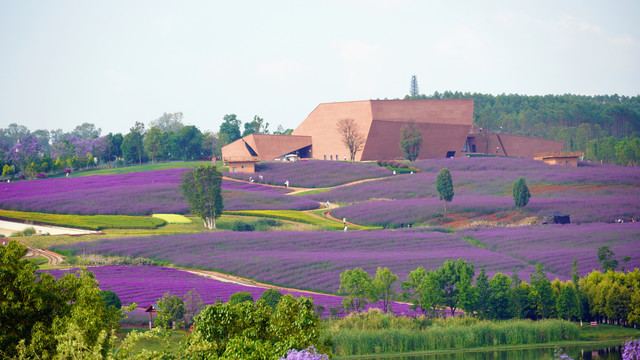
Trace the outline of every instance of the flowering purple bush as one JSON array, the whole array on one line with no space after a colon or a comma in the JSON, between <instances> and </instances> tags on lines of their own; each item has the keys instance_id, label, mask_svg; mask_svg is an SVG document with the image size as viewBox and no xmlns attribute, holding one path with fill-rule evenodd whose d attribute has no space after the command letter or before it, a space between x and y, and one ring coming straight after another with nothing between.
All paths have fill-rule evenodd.
<instances>
[{"instance_id":1,"label":"flowering purple bush","mask_svg":"<svg viewBox=\"0 0 640 360\"><path fill-rule=\"evenodd\" d=\"M640 360L640 340L632 340L625 343L624 348L622 355L623 360Z\"/></svg>"},{"instance_id":2,"label":"flowering purple bush","mask_svg":"<svg viewBox=\"0 0 640 360\"><path fill-rule=\"evenodd\" d=\"M269 232L253 233L221 232L102 240L55 247L61 249L73 249L75 253L91 253L153 258L168 261L178 266L222 271L264 282L300 289L309 289L335 293L339 287L339 273L359 266L373 276L379 266L387 267L402 279L419 266L431 269L439 268L447 258L454 259L463 258L477 267L484 265L490 275L499 271L510 275L515 267L523 278L528 278L528 274L535 271L534 267L521 260L500 253L477 248L457 234L427 231L423 229L406 230L387 230L332 232Z\"/></svg>"},{"instance_id":3,"label":"flowering purple bush","mask_svg":"<svg viewBox=\"0 0 640 360\"><path fill-rule=\"evenodd\" d=\"M115 292L124 304L137 303L140 308L156 303L167 291L173 295L182 297L193 288L200 295L204 304L209 305L220 300L226 302L233 293L240 292L250 292L255 299L259 298L266 288L254 286L246 286L217 280L193 274L187 271L169 268L150 266L104 266L100 267L87 267L89 271L93 272L101 289ZM316 305L322 305L325 309L325 315L329 315L329 307L340 307L343 297L298 291L279 290L285 294L291 294L296 297L304 296L313 298ZM398 313L409 315L415 314L406 304L394 303L393 310ZM45 270L58 278L78 269Z\"/></svg>"},{"instance_id":4,"label":"flowering purple bush","mask_svg":"<svg viewBox=\"0 0 640 360\"><path fill-rule=\"evenodd\" d=\"M19 169L24 170L30 158L38 156L42 149L40 144L35 136L28 135L22 139L7 152L7 158L9 162L17 166Z\"/></svg>"},{"instance_id":5,"label":"flowering purple bush","mask_svg":"<svg viewBox=\"0 0 640 360\"><path fill-rule=\"evenodd\" d=\"M325 354L321 354L317 353L316 348L312 346L306 349L298 351L299 350L293 349L287 351L287 356L280 359L281 360L328 360L329 356Z\"/></svg>"},{"instance_id":6,"label":"flowering purple bush","mask_svg":"<svg viewBox=\"0 0 640 360\"><path fill-rule=\"evenodd\" d=\"M256 174L228 173L223 173L227 176L248 181L251 176L254 181L277 185L284 186L284 182L288 180L290 186L314 188L334 186L364 179L390 176L391 172L384 168L379 167L374 163L358 163L322 161L307 161L304 160L295 162L266 162L258 164L258 168ZM258 176L263 175L262 181Z\"/></svg>"},{"instance_id":7,"label":"flowering purple bush","mask_svg":"<svg viewBox=\"0 0 640 360\"><path fill-rule=\"evenodd\" d=\"M37 178L41 179L46 178L46 174L40 173L41 174L37 174Z\"/></svg>"},{"instance_id":8,"label":"flowering purple bush","mask_svg":"<svg viewBox=\"0 0 640 360\"><path fill-rule=\"evenodd\" d=\"M110 214L147 215L155 213L176 213L183 214L189 212L189 207L180 190L181 175L187 169L172 169L167 170L109 175L101 175L70 178L53 178L36 181L20 182L4 184L0 187L0 206L4 209L66 214ZM254 184L223 181L223 194L225 210L304 210L318 207L318 203L309 199L284 195L286 190Z\"/></svg>"},{"instance_id":9,"label":"flowering purple bush","mask_svg":"<svg viewBox=\"0 0 640 360\"><path fill-rule=\"evenodd\" d=\"M630 262L626 264L626 270L640 267L640 223L609 224L597 223L592 224L536 226L524 227L468 229L459 233L469 236L482 243L486 244L488 250L502 253L516 259L529 263L535 263L540 262L553 273L565 277L571 277L571 263L574 259L578 260L578 269L581 276L600 267L597 257L597 250L602 246L609 246L616 255L621 265L623 256L631 256Z\"/></svg>"}]
</instances>

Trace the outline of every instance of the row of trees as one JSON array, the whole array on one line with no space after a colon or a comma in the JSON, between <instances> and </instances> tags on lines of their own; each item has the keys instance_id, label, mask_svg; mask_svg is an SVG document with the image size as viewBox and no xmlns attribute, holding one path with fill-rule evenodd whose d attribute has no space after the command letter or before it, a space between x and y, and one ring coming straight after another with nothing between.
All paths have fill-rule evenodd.
<instances>
[{"instance_id":1,"label":"row of trees","mask_svg":"<svg viewBox=\"0 0 640 360\"><path fill-rule=\"evenodd\" d=\"M10 359L198 359L275 359L285 357L289 354L288 358L327 359L327 356L319 356L311 347L315 345L320 353L331 353L329 343L320 339L319 318L314 310L312 298L296 298L290 295L283 295L276 291L266 291L258 302L239 301L204 306L197 293L190 291L184 299L166 294L158 303L159 312L155 323L161 325L152 331L141 333L134 330L125 339L117 341L116 331L119 327L119 320L125 317L119 307L120 301L112 292L101 291L92 273L82 270L77 274L70 273L57 280L49 273L38 272L36 266L22 257L27 248L16 241L10 241L7 246L0 246L0 304L0 353L0 357ZM170 327L176 320L193 326L193 331L182 339L178 352L167 342L164 330ZM140 340L152 340L167 344L166 349L136 351L135 346ZM126 308L130 312L136 307L135 303ZM289 353L290 349L304 350Z\"/></svg>"},{"instance_id":2,"label":"row of trees","mask_svg":"<svg viewBox=\"0 0 640 360\"><path fill-rule=\"evenodd\" d=\"M392 300L410 301L413 308L425 315L437 317L449 313L454 316L457 310L463 310L467 315L496 320L515 318L541 319L550 318L560 318L568 320L598 320L624 325L640 325L640 270L624 273L611 268L604 273L595 270L580 279L577 270L577 261L573 262L572 280L562 281L556 279L551 282L539 263L528 283L519 278L516 271L510 276L498 273L489 279L483 266L476 278L474 266L461 258L455 261L447 259L441 267L431 271L419 267L408 275L407 280L402 282L400 294L394 291L398 277L386 268L378 268L375 278L371 278L364 270L358 268L343 272L340 276L340 293L344 295L343 306L346 311L360 311L369 303L378 303L385 313L391 310L389 305Z\"/></svg>"},{"instance_id":3,"label":"row of trees","mask_svg":"<svg viewBox=\"0 0 640 360\"><path fill-rule=\"evenodd\" d=\"M33 178L38 174L58 173L67 169L87 168L102 163L118 162L123 163L136 163L179 160L191 160L220 155L222 146L243 136L253 133L269 133L268 126L261 117L255 116L253 121L244 124L245 130L241 135L239 128L241 123L234 114L225 115L219 134L208 132L203 133L197 127L183 124L183 113L164 113L156 120L150 122L147 129L142 122L137 122L126 134L118 133L101 136L101 129L90 123L85 123L76 127L73 131L66 133L62 130L37 130L32 132L24 126L13 123L0 131L0 169L7 178L20 174ZM274 134L289 134L291 130L284 130L280 125Z\"/></svg>"},{"instance_id":4,"label":"row of trees","mask_svg":"<svg viewBox=\"0 0 640 360\"><path fill-rule=\"evenodd\" d=\"M495 95L476 93L467 93L446 91L442 93L436 92L432 95L407 95L404 99L451 99L474 98L474 124L491 131L564 141L566 151L584 151L587 160L627 166L638 163L639 158L637 151L633 157L629 157L631 150L621 151L626 155L619 157L617 151L594 151L593 146L605 143L612 149L618 148L638 150L638 144L633 140L640 137L640 96L629 97L614 95L592 96L583 96L567 94L563 95L530 96L514 94Z\"/></svg>"}]
</instances>

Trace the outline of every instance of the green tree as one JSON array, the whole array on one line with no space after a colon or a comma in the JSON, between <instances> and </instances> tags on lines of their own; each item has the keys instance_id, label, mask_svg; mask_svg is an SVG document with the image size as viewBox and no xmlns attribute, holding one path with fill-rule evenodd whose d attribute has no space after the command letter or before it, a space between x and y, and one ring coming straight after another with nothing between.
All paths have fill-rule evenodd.
<instances>
[{"instance_id":1,"label":"green tree","mask_svg":"<svg viewBox=\"0 0 640 360\"><path fill-rule=\"evenodd\" d=\"M100 136L101 132L101 128L96 128L95 124L85 122L82 124L75 127L71 134L76 137L82 139L87 139L96 138Z\"/></svg>"},{"instance_id":2,"label":"green tree","mask_svg":"<svg viewBox=\"0 0 640 360\"><path fill-rule=\"evenodd\" d=\"M171 132L178 133L184 126L182 121L183 117L183 112L177 112L175 113L163 113L163 115L150 123L150 127L154 127L158 128L162 132Z\"/></svg>"},{"instance_id":3,"label":"green tree","mask_svg":"<svg viewBox=\"0 0 640 360\"><path fill-rule=\"evenodd\" d=\"M476 308L477 314L480 318L486 318L489 310L490 293L489 284L489 280L485 269L483 265L479 274L476 280L475 286L477 293L477 304Z\"/></svg>"},{"instance_id":4,"label":"green tree","mask_svg":"<svg viewBox=\"0 0 640 360\"><path fill-rule=\"evenodd\" d=\"M526 206L529 201L531 194L527 186L525 179L521 177L514 182L513 187L513 197L516 207L520 210Z\"/></svg>"},{"instance_id":5,"label":"green tree","mask_svg":"<svg viewBox=\"0 0 640 360\"><path fill-rule=\"evenodd\" d=\"M489 282L489 288L488 317L492 319L502 320L511 318L514 316L511 312L511 299L510 294L511 282L511 278L506 275L500 273L496 273Z\"/></svg>"},{"instance_id":6,"label":"green tree","mask_svg":"<svg viewBox=\"0 0 640 360\"><path fill-rule=\"evenodd\" d=\"M437 277L442 291L442 296L444 300L444 305L450 309L452 316L455 316L455 312L459 305L460 283L464 272L466 272L466 278L474 278L475 273L473 264L468 265L465 259L459 259L455 262L447 258L442 266L436 270Z\"/></svg>"},{"instance_id":7,"label":"green tree","mask_svg":"<svg viewBox=\"0 0 640 360\"><path fill-rule=\"evenodd\" d=\"M439 194L440 200L444 200L444 209L445 215L447 212L447 202L451 202L454 196L454 189L451 176L449 169L445 168L441 169L437 175L436 184L436 188Z\"/></svg>"},{"instance_id":8,"label":"green tree","mask_svg":"<svg viewBox=\"0 0 640 360\"><path fill-rule=\"evenodd\" d=\"M394 274L386 267L382 268L378 267L375 277L372 282L373 292L374 290L375 297L382 306L383 312L388 313L390 310L391 301L395 298L396 294L393 288L393 284L398 280L398 276Z\"/></svg>"},{"instance_id":9,"label":"green tree","mask_svg":"<svg viewBox=\"0 0 640 360\"><path fill-rule=\"evenodd\" d=\"M76 274L70 273L57 280L50 274L37 272L36 266L22 258L27 248L16 241L9 241L8 246L0 246L0 305L0 343L0 357L29 359L34 358L51 358L57 355L65 334L74 329L88 347L100 349L100 356L106 357L113 335L111 331L117 328L123 313L114 307L107 307L103 301L102 294L92 273L82 270Z\"/></svg>"},{"instance_id":10,"label":"green tree","mask_svg":"<svg viewBox=\"0 0 640 360\"><path fill-rule=\"evenodd\" d=\"M420 288L421 298L421 303L425 310L427 310L431 316L436 317L442 312L440 308L445 301L444 294L438 274L436 271L429 271L426 275L422 285Z\"/></svg>"},{"instance_id":11,"label":"green tree","mask_svg":"<svg viewBox=\"0 0 640 360\"><path fill-rule=\"evenodd\" d=\"M540 318L550 318L552 314L553 309L556 305L556 300L552 288L551 283L543 269L541 264L537 264L536 273L530 274L530 283L532 287L533 305L536 315Z\"/></svg>"},{"instance_id":12,"label":"green tree","mask_svg":"<svg viewBox=\"0 0 640 360\"><path fill-rule=\"evenodd\" d=\"M240 125L240 120L237 119L236 114L228 114L223 117L223 122L220 127L218 135L219 135L219 140L222 146L226 145L241 138Z\"/></svg>"},{"instance_id":13,"label":"green tree","mask_svg":"<svg viewBox=\"0 0 640 360\"><path fill-rule=\"evenodd\" d=\"M571 282L561 289L560 293L558 297L556 305L557 309L558 317L562 319L570 320L575 319L579 317L578 308L578 303L579 303L575 288Z\"/></svg>"},{"instance_id":14,"label":"green tree","mask_svg":"<svg viewBox=\"0 0 640 360\"><path fill-rule=\"evenodd\" d=\"M278 303L284 295L279 291L275 289L266 289L261 295L259 299L264 301L267 305L273 309L275 309Z\"/></svg>"},{"instance_id":15,"label":"green tree","mask_svg":"<svg viewBox=\"0 0 640 360\"><path fill-rule=\"evenodd\" d=\"M353 118L349 118L338 120L336 127L338 133L341 140L349 152L350 156L350 161L355 161L356 156L357 152L361 150L366 140L364 136L361 132L358 124Z\"/></svg>"},{"instance_id":16,"label":"green tree","mask_svg":"<svg viewBox=\"0 0 640 360\"><path fill-rule=\"evenodd\" d=\"M473 278L467 271L462 271L461 278L458 287L459 291L458 300L459 307L463 310L468 314L471 315L476 309L478 301L478 292L476 288L472 284Z\"/></svg>"},{"instance_id":17,"label":"green tree","mask_svg":"<svg viewBox=\"0 0 640 360\"><path fill-rule=\"evenodd\" d=\"M253 121L244 123L244 130L242 134L242 137L252 134L268 134L269 132L268 128L270 123L265 123L263 118L262 118L255 114Z\"/></svg>"},{"instance_id":18,"label":"green tree","mask_svg":"<svg viewBox=\"0 0 640 360\"><path fill-rule=\"evenodd\" d=\"M151 158L153 164L157 159L163 155L167 141L166 132L161 131L158 127L153 127L148 130L144 139L144 148Z\"/></svg>"},{"instance_id":19,"label":"green tree","mask_svg":"<svg viewBox=\"0 0 640 360\"><path fill-rule=\"evenodd\" d=\"M611 270L615 271L618 266L618 260L615 259L615 253L607 246L603 246L598 249L597 256L598 254L598 260L604 272Z\"/></svg>"},{"instance_id":20,"label":"green tree","mask_svg":"<svg viewBox=\"0 0 640 360\"><path fill-rule=\"evenodd\" d=\"M577 259L574 258L572 265L572 281L575 288L576 302L576 316L580 321L582 326L583 312L583 307L582 303L583 303L581 294L579 284L580 277L579 276L577 264L578 264Z\"/></svg>"},{"instance_id":21,"label":"green tree","mask_svg":"<svg viewBox=\"0 0 640 360\"><path fill-rule=\"evenodd\" d=\"M184 327L184 317L187 310L185 305L183 299L177 296L173 296L167 291L159 301L158 300L157 309L156 324L164 328L169 328Z\"/></svg>"},{"instance_id":22,"label":"green tree","mask_svg":"<svg viewBox=\"0 0 640 360\"><path fill-rule=\"evenodd\" d=\"M249 292L236 292L229 297L229 301L228 301L231 306L239 304L244 302L248 302L253 303L254 299L251 293Z\"/></svg>"},{"instance_id":23,"label":"green tree","mask_svg":"<svg viewBox=\"0 0 640 360\"><path fill-rule=\"evenodd\" d=\"M410 272L407 277L407 281L402 281L401 286L403 291L402 298L407 301L411 302L412 306L411 307L413 310L417 309L426 314L426 309L422 303L422 290L427 274L425 268L421 266Z\"/></svg>"},{"instance_id":24,"label":"green tree","mask_svg":"<svg viewBox=\"0 0 640 360\"><path fill-rule=\"evenodd\" d=\"M358 267L352 270L347 270L340 274L340 280L339 295L346 295L343 299L343 306L347 312L351 310L357 312L364 308L367 303L371 299L374 292L371 276Z\"/></svg>"},{"instance_id":25,"label":"green tree","mask_svg":"<svg viewBox=\"0 0 640 360\"><path fill-rule=\"evenodd\" d=\"M204 304L200 295L195 289L191 289L184 295L183 299L186 311L184 316L185 320L185 326L191 326L195 318L199 313L204 306Z\"/></svg>"},{"instance_id":26,"label":"green tree","mask_svg":"<svg viewBox=\"0 0 640 360\"><path fill-rule=\"evenodd\" d=\"M217 170L215 166L199 166L198 168L186 172L183 176L181 187L183 193L190 205L191 212L199 216L203 219L205 227L211 230L216 228L216 219L220 216L223 209L223 201L221 193L222 174Z\"/></svg>"},{"instance_id":27,"label":"green tree","mask_svg":"<svg viewBox=\"0 0 640 360\"><path fill-rule=\"evenodd\" d=\"M328 344L321 342L320 337L319 318L314 312L312 299L303 297L295 298L288 293L278 303L274 311L263 302L256 303L244 302L233 306L228 303L218 303L208 306L196 317L194 332L187 337L183 343L182 352L186 358L199 359L212 359L217 358L262 360L284 358L288 349L304 349L314 344L320 352L331 353Z\"/></svg>"},{"instance_id":28,"label":"green tree","mask_svg":"<svg viewBox=\"0 0 640 360\"><path fill-rule=\"evenodd\" d=\"M3 170L2 174L4 177L8 177L11 179L15 173L15 171L13 167L7 164L5 164L3 168Z\"/></svg>"},{"instance_id":29,"label":"green tree","mask_svg":"<svg viewBox=\"0 0 640 360\"><path fill-rule=\"evenodd\" d=\"M172 152L172 157L177 158L175 157L185 160L193 160L201 158L203 154L203 149L202 147L205 137L197 127L191 125L187 126L184 126L179 132L174 134L173 137L174 148Z\"/></svg>"},{"instance_id":30,"label":"green tree","mask_svg":"<svg viewBox=\"0 0 640 360\"><path fill-rule=\"evenodd\" d=\"M135 126L131 128L129 133L124 136L121 146L122 153L125 160L129 162L133 162L137 159L139 164L142 164L144 158L146 158L146 154L144 151L144 146L143 142L144 136L144 123L136 122Z\"/></svg>"},{"instance_id":31,"label":"green tree","mask_svg":"<svg viewBox=\"0 0 640 360\"><path fill-rule=\"evenodd\" d=\"M403 152L403 156L411 162L413 163L418 157L423 141L422 132L415 128L415 121L411 120L405 125L401 128L400 143L400 147Z\"/></svg>"}]
</instances>

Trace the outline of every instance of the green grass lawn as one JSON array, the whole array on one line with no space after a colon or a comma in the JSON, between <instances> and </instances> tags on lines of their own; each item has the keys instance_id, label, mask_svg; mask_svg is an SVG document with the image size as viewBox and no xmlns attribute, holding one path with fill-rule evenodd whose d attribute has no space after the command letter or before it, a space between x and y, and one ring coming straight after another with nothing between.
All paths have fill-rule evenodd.
<instances>
[{"instance_id":1,"label":"green grass lawn","mask_svg":"<svg viewBox=\"0 0 640 360\"><path fill-rule=\"evenodd\" d=\"M53 214L33 212L25 212L4 210L0 210L0 217L7 219L14 219L26 221L31 221L37 223L91 230L102 230L111 228L128 229L154 229L167 223L163 220L158 218L137 216L117 215L69 215Z\"/></svg>"},{"instance_id":2,"label":"green grass lawn","mask_svg":"<svg viewBox=\"0 0 640 360\"><path fill-rule=\"evenodd\" d=\"M592 327L589 322L584 322L582 327L579 327L580 333L580 338L583 340L595 341L625 338L640 338L640 329L636 329L612 325L602 324Z\"/></svg>"},{"instance_id":3,"label":"green grass lawn","mask_svg":"<svg viewBox=\"0 0 640 360\"><path fill-rule=\"evenodd\" d=\"M204 165L209 165L210 161L186 161L182 162L151 163L115 168L109 168L75 172L70 174L70 177L78 177L96 175L104 175L119 174L150 171L171 169L192 168ZM218 170L222 166L222 162L217 162Z\"/></svg>"},{"instance_id":4,"label":"green grass lawn","mask_svg":"<svg viewBox=\"0 0 640 360\"><path fill-rule=\"evenodd\" d=\"M131 349L131 353L135 354L144 350L149 351L164 351L170 354L179 355L180 341L187 333L183 330L168 330L166 339L154 339L150 340L144 339L137 342L135 346ZM148 329L130 328L122 328L116 333L117 339L115 343L117 349L121 344L123 339L130 333L135 330L135 331L145 333L149 331Z\"/></svg>"}]
</instances>

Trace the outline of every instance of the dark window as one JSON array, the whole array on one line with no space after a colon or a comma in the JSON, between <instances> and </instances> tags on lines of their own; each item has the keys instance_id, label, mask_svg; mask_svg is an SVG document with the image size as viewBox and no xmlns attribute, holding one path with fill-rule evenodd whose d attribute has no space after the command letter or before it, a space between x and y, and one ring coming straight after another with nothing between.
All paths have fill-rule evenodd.
<instances>
[{"instance_id":1,"label":"dark window","mask_svg":"<svg viewBox=\"0 0 640 360\"><path fill-rule=\"evenodd\" d=\"M472 146L472 153L476 153L476 145L474 144L472 144L471 148Z\"/></svg>"},{"instance_id":2,"label":"dark window","mask_svg":"<svg viewBox=\"0 0 640 360\"><path fill-rule=\"evenodd\" d=\"M446 158L453 158L455 155L455 151L448 151L446 155Z\"/></svg>"}]
</instances>

